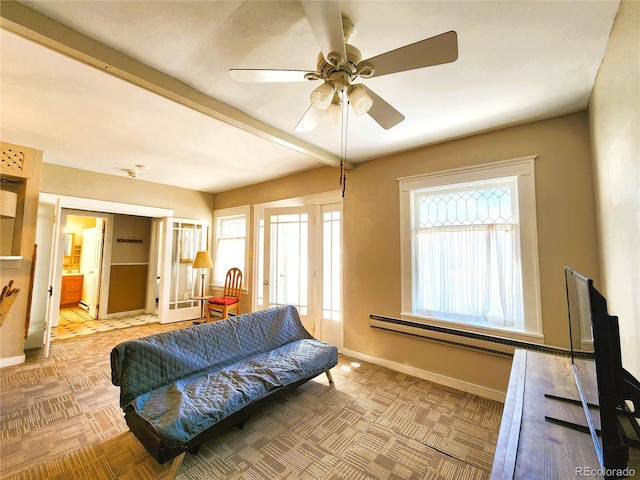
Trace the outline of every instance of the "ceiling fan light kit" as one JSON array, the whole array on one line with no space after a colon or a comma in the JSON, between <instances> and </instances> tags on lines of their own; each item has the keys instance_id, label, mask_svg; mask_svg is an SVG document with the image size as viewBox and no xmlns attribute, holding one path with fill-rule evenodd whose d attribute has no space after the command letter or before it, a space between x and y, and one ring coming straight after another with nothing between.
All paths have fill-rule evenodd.
<instances>
[{"instance_id":1,"label":"ceiling fan light kit","mask_svg":"<svg viewBox=\"0 0 640 480\"><path fill-rule=\"evenodd\" d=\"M403 121L405 116L365 85L353 83L359 77L364 79L453 62L458 58L457 32L451 31L362 60L361 52L349 42L355 31L355 25L350 19L342 14L338 1L301 0L301 4L321 50L317 58L317 71L262 69L231 69L230 74L233 79L244 82L270 82L323 80L323 84L313 90L310 96L311 105L296 126L296 131L311 131L315 126L318 112L314 109L324 110L323 121L335 125L341 125L344 106L339 94L345 95L357 116L366 113L384 129L390 129ZM342 132L341 159L346 156L346 132Z\"/></svg>"}]
</instances>

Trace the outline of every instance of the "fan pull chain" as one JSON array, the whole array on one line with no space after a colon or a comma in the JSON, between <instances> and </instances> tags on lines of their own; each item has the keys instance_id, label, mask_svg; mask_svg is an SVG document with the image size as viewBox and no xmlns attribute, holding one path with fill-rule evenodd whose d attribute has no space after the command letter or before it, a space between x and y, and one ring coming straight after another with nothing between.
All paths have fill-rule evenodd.
<instances>
[{"instance_id":1,"label":"fan pull chain","mask_svg":"<svg viewBox=\"0 0 640 480\"><path fill-rule=\"evenodd\" d=\"M341 144L340 167L340 184L342 187L342 198L344 198L346 193L346 155L347 151L348 129L348 107L349 103L348 98L345 103L345 92L343 88L342 93L342 112Z\"/></svg>"}]
</instances>

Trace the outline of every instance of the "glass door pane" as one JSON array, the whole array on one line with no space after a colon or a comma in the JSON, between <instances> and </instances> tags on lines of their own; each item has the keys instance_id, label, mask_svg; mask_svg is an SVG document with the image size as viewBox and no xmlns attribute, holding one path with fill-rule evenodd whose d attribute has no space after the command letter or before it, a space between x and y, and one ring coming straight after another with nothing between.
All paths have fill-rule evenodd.
<instances>
[{"instance_id":1,"label":"glass door pane","mask_svg":"<svg viewBox=\"0 0 640 480\"><path fill-rule=\"evenodd\" d=\"M311 292L312 284L313 265L312 256L313 251L310 230L312 214L310 209L305 207L295 207L291 208L271 209L265 210L264 246L266 252L263 270L264 287L263 298L268 300L268 306L293 305L297 307L301 318L306 327L313 330L312 305L313 296Z\"/></svg>"},{"instance_id":2,"label":"glass door pane","mask_svg":"<svg viewBox=\"0 0 640 480\"><path fill-rule=\"evenodd\" d=\"M188 220L167 218L165 222L165 252L160 285L161 296L159 303L159 323L165 323L200 318L200 302L193 299L197 291L198 272L191 268L197 251L206 249L207 226L202 222Z\"/></svg>"},{"instance_id":3,"label":"glass door pane","mask_svg":"<svg viewBox=\"0 0 640 480\"><path fill-rule=\"evenodd\" d=\"M341 348L343 344L342 287L342 229L341 204L329 204L321 206L321 246L320 250L321 264L317 267L321 272L322 283L320 292L321 302L318 314L318 329L316 333L317 338L333 344Z\"/></svg>"}]
</instances>

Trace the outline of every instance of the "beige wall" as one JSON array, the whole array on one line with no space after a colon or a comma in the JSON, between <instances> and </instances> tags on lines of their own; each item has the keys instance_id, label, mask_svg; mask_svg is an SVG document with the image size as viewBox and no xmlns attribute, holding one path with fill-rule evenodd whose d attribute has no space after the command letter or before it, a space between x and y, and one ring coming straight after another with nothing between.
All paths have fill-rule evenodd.
<instances>
[{"instance_id":1,"label":"beige wall","mask_svg":"<svg viewBox=\"0 0 640 480\"><path fill-rule=\"evenodd\" d=\"M507 359L369 328L369 314L398 317L400 313L400 235L398 177L496 161L536 154L536 187L543 325L546 342L551 345L568 346L568 329L563 272L565 263L595 278L599 278L591 162L587 116L584 112L458 140L364 163L348 173L348 191L344 202L344 348L498 391L506 391L511 362ZM216 209L338 189L337 170L325 168L244 189L216 194Z\"/></svg>"},{"instance_id":2,"label":"beige wall","mask_svg":"<svg viewBox=\"0 0 640 480\"><path fill-rule=\"evenodd\" d=\"M619 316L624 367L640 379L640 260L640 26L640 2L624 0L621 5L617 15L603 62L598 74L589 107L594 163L594 176L597 199L598 236L602 274L601 283L597 286L607 298L609 314Z\"/></svg>"},{"instance_id":3,"label":"beige wall","mask_svg":"<svg viewBox=\"0 0 640 480\"><path fill-rule=\"evenodd\" d=\"M113 229L113 239L111 247L111 263L147 263L149 260L149 248L151 236L151 220L147 218L118 214L114 216ZM119 242L118 239L133 239L141 241L140 243L128 242Z\"/></svg>"},{"instance_id":4,"label":"beige wall","mask_svg":"<svg viewBox=\"0 0 640 480\"><path fill-rule=\"evenodd\" d=\"M216 194L215 199L215 208L220 209L243 205L264 203L279 200L340 190L338 169L330 167L324 167L298 174L222 193Z\"/></svg>"},{"instance_id":5,"label":"beige wall","mask_svg":"<svg viewBox=\"0 0 640 480\"><path fill-rule=\"evenodd\" d=\"M580 113L458 140L367 163L356 169L350 177L349 188L344 207L345 227L345 298L349 298L345 311L345 347L431 372L496 390L506 390L511 361L452 347L439 345L368 328L370 313L398 317L401 309L400 261L399 240L400 239L398 177L478 164L536 154L536 196L543 328L546 344L568 346L568 333L563 268L567 264L597 278L598 274L595 227L593 188L591 176L587 115ZM366 219L357 222L349 219Z\"/></svg>"},{"instance_id":6,"label":"beige wall","mask_svg":"<svg viewBox=\"0 0 640 480\"><path fill-rule=\"evenodd\" d=\"M138 179L100 174L44 163L42 173L41 192L68 196L170 209L174 209L174 217L205 220L212 223L213 195L202 192L148 182Z\"/></svg>"}]
</instances>

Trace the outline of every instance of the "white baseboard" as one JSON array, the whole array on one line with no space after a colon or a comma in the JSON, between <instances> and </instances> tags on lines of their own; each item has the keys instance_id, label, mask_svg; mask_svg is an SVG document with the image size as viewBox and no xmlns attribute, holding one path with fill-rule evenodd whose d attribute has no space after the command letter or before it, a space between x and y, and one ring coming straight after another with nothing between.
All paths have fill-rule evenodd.
<instances>
[{"instance_id":1,"label":"white baseboard","mask_svg":"<svg viewBox=\"0 0 640 480\"><path fill-rule=\"evenodd\" d=\"M23 353L22 355L11 357L4 358L0 358L0 368L8 366L21 364L25 362L26 358L26 357Z\"/></svg>"},{"instance_id":2,"label":"white baseboard","mask_svg":"<svg viewBox=\"0 0 640 480\"><path fill-rule=\"evenodd\" d=\"M446 376L409 366L359 352L343 348L341 352L347 356L403 373L419 378L486 398L504 403L506 396L506 392L500 391Z\"/></svg>"}]
</instances>

